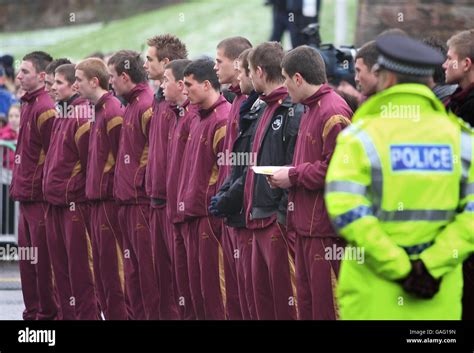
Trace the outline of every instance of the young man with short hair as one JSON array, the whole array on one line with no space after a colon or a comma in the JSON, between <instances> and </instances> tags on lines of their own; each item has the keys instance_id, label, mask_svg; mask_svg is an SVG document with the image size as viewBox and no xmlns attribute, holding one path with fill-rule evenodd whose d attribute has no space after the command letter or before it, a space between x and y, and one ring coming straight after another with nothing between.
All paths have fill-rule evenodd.
<instances>
[{"instance_id":1,"label":"young man with short hair","mask_svg":"<svg viewBox=\"0 0 474 353\"><path fill-rule=\"evenodd\" d=\"M254 300L252 283L251 262L253 231L246 228L245 213L243 209L243 197L246 172L252 161L251 145L258 121L265 107L265 103L258 99L259 95L254 89L249 74L248 56L251 50L250 48L243 51L238 58L239 73L238 78L240 89L243 95L248 95L247 99L242 102L239 112L238 133L231 150L232 156L242 156L247 157L244 162L233 164L230 173L219 190L216 197L212 198L210 210L213 215L220 217L225 217L225 224L235 233L236 247L236 271L242 316L244 320L253 320L257 319Z\"/></svg>"},{"instance_id":2,"label":"young man with short hair","mask_svg":"<svg viewBox=\"0 0 474 353\"><path fill-rule=\"evenodd\" d=\"M458 87L457 84L446 84L446 78L445 71L442 65L438 65L435 69L432 77L428 85L432 90L435 94L437 98L443 102L443 104L447 104L451 95L453 94ZM425 38L421 41L437 50L445 57L447 56L447 48L445 43L438 38L434 36L429 37Z\"/></svg>"},{"instance_id":3,"label":"young man with short hair","mask_svg":"<svg viewBox=\"0 0 474 353\"><path fill-rule=\"evenodd\" d=\"M223 151L223 144L230 105L220 93L220 86L214 68L214 63L208 59L198 59L189 64L184 71L185 93L192 104L196 104L199 108L199 117L192 121L190 131L183 158L183 167L180 174L178 193L178 214L184 217L185 223L183 232L188 260L188 269L191 293L197 319L225 319L225 280L223 276L223 255L221 243L221 224L220 220L209 214L208 208L210 203L211 196L215 195L218 175L219 171L218 158L219 153Z\"/></svg>"},{"instance_id":4,"label":"young man with short hair","mask_svg":"<svg viewBox=\"0 0 474 353\"><path fill-rule=\"evenodd\" d=\"M184 80L184 70L192 61L181 59L172 61L165 66L162 88L163 95L172 108L174 115L170 129L167 153L166 190L167 196L166 215L170 225L169 233L172 247L173 278L176 282L176 293L178 301L178 308L181 319L194 320L196 316L191 296L188 269L187 255L182 231L184 223L184 218L182 214L178 214L177 199L179 176L183 167L182 162L186 145L190 136L190 127L193 119L199 119L198 107L190 103L189 99L184 94L185 87Z\"/></svg>"},{"instance_id":5,"label":"young man with short hair","mask_svg":"<svg viewBox=\"0 0 474 353\"><path fill-rule=\"evenodd\" d=\"M377 63L378 53L375 43L375 41L371 41L364 44L357 52L355 59L355 80L361 93L366 99L376 93L377 80L377 76L372 71L373 66Z\"/></svg>"},{"instance_id":6,"label":"young man with short hair","mask_svg":"<svg viewBox=\"0 0 474 353\"><path fill-rule=\"evenodd\" d=\"M49 63L45 70L46 75L45 78L45 89L53 100L57 99L56 98L51 89L51 88L54 83L54 81L55 69L61 65L66 64L71 64L71 60L64 58L54 59L50 64Z\"/></svg>"},{"instance_id":7,"label":"young man with short hair","mask_svg":"<svg viewBox=\"0 0 474 353\"><path fill-rule=\"evenodd\" d=\"M51 266L47 244L44 218L47 204L45 203L42 188L44 161L49 149L52 126L56 113L54 102L45 90L45 68L52 60L51 56L44 52L32 52L23 57L17 77L22 89L26 92L21 98L21 114L19 134L15 153L13 175L10 190L11 198L20 202L20 211L18 227L18 246L22 248L38 249L38 257L35 265L32 259L20 259L19 263L23 297L25 305L23 316L24 320L34 320L55 319L58 313L57 304L54 297L54 290Z\"/></svg>"},{"instance_id":8,"label":"young man with short hair","mask_svg":"<svg viewBox=\"0 0 474 353\"><path fill-rule=\"evenodd\" d=\"M124 98L127 103L125 110L116 164L114 180L114 196L119 205L119 217L120 227L123 235L124 253L124 267L126 279L126 291L130 301L131 309L130 316L134 319L159 319L159 290L156 278L152 249L152 242L149 221L149 214L150 198L146 195L145 184L145 176L148 159L149 147L148 142L150 121L152 114L153 93L148 85L142 59L139 53L128 50L120 50L109 59L108 64L110 76L110 82L116 94Z\"/></svg>"},{"instance_id":9,"label":"young man with short hair","mask_svg":"<svg viewBox=\"0 0 474 353\"><path fill-rule=\"evenodd\" d=\"M92 255L89 251L91 242L89 235L90 208L85 195L85 191L90 125L93 113L89 103L78 95L74 87L75 79L75 64L65 64L56 68L52 91L56 96L58 114L53 126L50 149L46 157L44 168L43 190L45 198L49 203L46 218L46 225L48 232L48 246L55 278L63 319L94 320L99 319L93 272L90 266L92 262Z\"/></svg>"},{"instance_id":10,"label":"young man with short hair","mask_svg":"<svg viewBox=\"0 0 474 353\"><path fill-rule=\"evenodd\" d=\"M146 194L151 197L150 216L150 223L152 238L152 248L156 274L160 292L160 318L166 320L179 318L177 305L178 299L175 294L176 283L173 275L172 240L169 221L166 215L167 192L166 188L167 152L169 140L170 128L174 120L174 114L168 102L164 99L162 89L157 90L152 108L153 113L150 123L150 130L148 138L149 150L149 161L146 172ZM149 79L162 81L166 65L174 60L187 58L187 48L176 36L166 34L153 37L148 40L148 47L144 67Z\"/></svg>"},{"instance_id":11,"label":"young man with short hair","mask_svg":"<svg viewBox=\"0 0 474 353\"><path fill-rule=\"evenodd\" d=\"M334 248L344 249L345 243L338 236L331 224L324 203L325 175L340 131L350 124L352 112L347 104L327 83L324 61L318 52L307 46L302 46L292 50L285 55L282 62L282 73L285 78L285 85L294 103L304 104L306 110L303 114L293 157L292 167L284 167L268 178L272 186L289 190L288 202L293 206L288 209L288 227L296 231L296 273L298 304L298 317L302 320L334 320L338 317L336 300L333 286L339 271L339 260L335 257L330 259L326 259L326 250Z\"/></svg>"},{"instance_id":12,"label":"young man with short hair","mask_svg":"<svg viewBox=\"0 0 474 353\"><path fill-rule=\"evenodd\" d=\"M122 234L119 226L118 215L118 208L113 198L113 185L116 161L124 110L119 101L112 93L108 92L109 78L107 67L102 60L95 58L90 58L82 61L75 66L75 76L77 89L80 96L90 101L94 106L94 118L91 123L85 191L87 198L90 202L91 211L90 216L94 271L96 287L100 303L105 319L110 320L124 320L128 318L125 303L123 268L123 253Z\"/></svg>"},{"instance_id":13,"label":"young man with short hair","mask_svg":"<svg viewBox=\"0 0 474 353\"><path fill-rule=\"evenodd\" d=\"M448 100L447 108L474 127L474 29L470 29L459 33L451 37L447 42L448 48L447 58L443 66L445 70L447 84L459 84L458 88ZM464 283L463 292L463 319L474 320L474 255L471 255L463 264Z\"/></svg>"},{"instance_id":14,"label":"young man with short hair","mask_svg":"<svg viewBox=\"0 0 474 353\"><path fill-rule=\"evenodd\" d=\"M451 84L458 84L458 88L453 94L448 101L447 108L474 127L474 29L470 29L459 33L451 37L447 43L448 47L447 58L443 65L446 75L446 83Z\"/></svg>"},{"instance_id":15,"label":"young man with short hair","mask_svg":"<svg viewBox=\"0 0 474 353\"><path fill-rule=\"evenodd\" d=\"M230 173L231 165L229 158L233 144L237 136L238 130L239 113L241 105L248 97L241 92L238 80L238 57L243 51L252 47L251 43L245 38L239 36L223 39L217 46L215 69L220 85L229 84L229 91L235 94L228 117L226 128L226 134L224 140L224 151L221 159L224 163L220 165L217 185L219 188ZM226 309L229 319L234 320L242 319L242 309L240 305L237 278L236 267L239 260L236 255L237 245L236 235L233 229L222 223L222 244L224 251L225 258L226 296Z\"/></svg>"},{"instance_id":16,"label":"young man with short hair","mask_svg":"<svg viewBox=\"0 0 474 353\"><path fill-rule=\"evenodd\" d=\"M271 189L265 175L255 173L252 168L248 168L244 191L244 203L247 227L253 231L254 237L252 249L252 277L257 316L259 320L283 319L296 319L296 292L294 287L294 261L292 251L293 240L286 229L287 199L287 190ZM280 44L275 42L266 42L253 49L249 56L250 74L255 90L260 93L260 97L267 105L258 123L254 137L252 151L256 155L256 166L281 166L291 164L294 148L303 107L292 103L287 90L283 85L284 80L280 66L284 53Z\"/></svg>"}]
</instances>

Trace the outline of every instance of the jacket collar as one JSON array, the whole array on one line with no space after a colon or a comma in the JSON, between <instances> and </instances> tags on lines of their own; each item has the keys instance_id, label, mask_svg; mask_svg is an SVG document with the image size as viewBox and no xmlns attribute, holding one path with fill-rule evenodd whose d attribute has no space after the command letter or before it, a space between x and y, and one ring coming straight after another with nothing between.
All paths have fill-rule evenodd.
<instances>
[{"instance_id":1,"label":"jacket collar","mask_svg":"<svg viewBox=\"0 0 474 353\"><path fill-rule=\"evenodd\" d=\"M44 93L45 93L45 89L44 86L32 92L28 92L24 94L21 98L21 101L29 103L36 99L39 96Z\"/></svg>"},{"instance_id":2,"label":"jacket collar","mask_svg":"<svg viewBox=\"0 0 474 353\"><path fill-rule=\"evenodd\" d=\"M240 108L239 113L241 116L250 111L252 107L255 102L259 97L258 93L254 90L249 94L249 95L247 99L241 104Z\"/></svg>"},{"instance_id":3,"label":"jacket collar","mask_svg":"<svg viewBox=\"0 0 474 353\"><path fill-rule=\"evenodd\" d=\"M131 90L126 94L123 95L123 98L129 103L130 103L135 99L144 91L145 91L148 86L148 83L139 83Z\"/></svg>"},{"instance_id":4,"label":"jacket collar","mask_svg":"<svg viewBox=\"0 0 474 353\"><path fill-rule=\"evenodd\" d=\"M199 109L199 114L202 120L206 118L214 112L216 111L217 107L227 102L227 101L223 95L220 95L216 102L209 108L207 109Z\"/></svg>"},{"instance_id":5,"label":"jacket collar","mask_svg":"<svg viewBox=\"0 0 474 353\"><path fill-rule=\"evenodd\" d=\"M269 105L277 102L281 105L285 99L286 98L288 97L288 92L286 88L284 87L279 87L273 91L268 95L261 94L259 98Z\"/></svg>"},{"instance_id":6,"label":"jacket collar","mask_svg":"<svg viewBox=\"0 0 474 353\"><path fill-rule=\"evenodd\" d=\"M325 83L312 95L301 102L304 105L310 107L313 105L318 103L323 96L331 92L333 90L332 89L329 85Z\"/></svg>"},{"instance_id":7,"label":"jacket collar","mask_svg":"<svg viewBox=\"0 0 474 353\"><path fill-rule=\"evenodd\" d=\"M235 87L231 85L228 89L229 91L233 93L237 96L241 96L242 94L240 87L240 85L235 86Z\"/></svg>"},{"instance_id":8,"label":"jacket collar","mask_svg":"<svg viewBox=\"0 0 474 353\"><path fill-rule=\"evenodd\" d=\"M187 111L189 110L189 106L190 102L189 99L186 99L184 103L181 105L172 105L171 108L172 110L175 114L178 119L179 115L179 114L183 109Z\"/></svg>"},{"instance_id":9,"label":"jacket collar","mask_svg":"<svg viewBox=\"0 0 474 353\"><path fill-rule=\"evenodd\" d=\"M163 90L161 87L155 92L154 99L159 102L164 99L165 99L163 92Z\"/></svg>"},{"instance_id":10,"label":"jacket collar","mask_svg":"<svg viewBox=\"0 0 474 353\"><path fill-rule=\"evenodd\" d=\"M105 104L105 103L112 95L112 93L111 92L107 92L101 97L95 105L95 110L98 111L104 108Z\"/></svg>"},{"instance_id":11,"label":"jacket collar","mask_svg":"<svg viewBox=\"0 0 474 353\"><path fill-rule=\"evenodd\" d=\"M471 96L474 97L474 83L473 83L464 89L460 87L457 88L453 94L451 98L451 100L459 104L462 104L467 98Z\"/></svg>"}]
</instances>

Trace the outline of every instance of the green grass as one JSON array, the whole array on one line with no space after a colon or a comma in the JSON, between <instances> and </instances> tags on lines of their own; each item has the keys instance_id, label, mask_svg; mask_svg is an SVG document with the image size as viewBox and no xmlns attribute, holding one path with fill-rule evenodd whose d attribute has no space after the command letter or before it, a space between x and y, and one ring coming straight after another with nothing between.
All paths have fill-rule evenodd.
<instances>
[{"instance_id":1,"label":"green grass","mask_svg":"<svg viewBox=\"0 0 474 353\"><path fill-rule=\"evenodd\" d=\"M84 25L71 25L60 28L27 32L7 33L0 34L0 52L14 54L17 58L32 50L43 50L48 52L54 57L68 57L76 61L96 51L109 52L121 49L143 50L147 38L160 33L171 33L177 35L187 44L191 59L203 54L214 55L216 44L223 38L236 35L245 36L254 43L259 43L268 39L271 29L271 8L263 5L264 0L195 0L122 19L108 22ZM321 23L321 33L324 43L334 40L334 0L323 0ZM352 43L355 26L356 8L357 0L347 0L349 5L348 10L348 44ZM288 42L288 36L283 40Z\"/></svg>"}]
</instances>

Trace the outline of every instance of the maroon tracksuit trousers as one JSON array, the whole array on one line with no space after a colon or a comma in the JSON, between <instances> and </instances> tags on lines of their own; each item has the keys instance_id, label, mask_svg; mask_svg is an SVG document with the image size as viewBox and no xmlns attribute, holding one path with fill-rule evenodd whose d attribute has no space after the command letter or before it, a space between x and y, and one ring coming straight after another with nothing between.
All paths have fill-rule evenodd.
<instances>
[{"instance_id":1,"label":"maroon tracksuit trousers","mask_svg":"<svg viewBox=\"0 0 474 353\"><path fill-rule=\"evenodd\" d=\"M20 210L18 234L18 246L22 248L33 248L37 249L37 259L19 259L21 283L25 307L23 314L23 319L28 320L42 320L55 319L58 314L58 309L56 301L50 258L47 244L45 224L45 216L47 204L40 202L20 202Z\"/></svg>"},{"instance_id":2,"label":"maroon tracksuit trousers","mask_svg":"<svg viewBox=\"0 0 474 353\"><path fill-rule=\"evenodd\" d=\"M231 320L242 320L243 318L241 304L239 298L239 292L237 278L237 266L238 248L236 235L232 228L227 226L222 222L222 234L221 241L224 254L224 269L226 289L226 308L227 318Z\"/></svg>"},{"instance_id":3,"label":"maroon tracksuit trousers","mask_svg":"<svg viewBox=\"0 0 474 353\"><path fill-rule=\"evenodd\" d=\"M251 262L252 258L253 231L246 228L229 228L231 232L233 232L237 241L238 256L236 258L236 267L239 295L242 312L243 320L256 320L257 316L253 291Z\"/></svg>"},{"instance_id":4,"label":"maroon tracksuit trousers","mask_svg":"<svg viewBox=\"0 0 474 353\"><path fill-rule=\"evenodd\" d=\"M119 205L119 221L123 236L124 250L124 263L126 290L132 310L132 318L136 320L159 320L159 292L152 250L152 244L150 227L149 222L149 205Z\"/></svg>"},{"instance_id":5,"label":"maroon tracksuit trousers","mask_svg":"<svg viewBox=\"0 0 474 353\"><path fill-rule=\"evenodd\" d=\"M224 254L220 241L221 221L214 217L199 217L184 223L184 227L183 236L186 249L188 264L188 270L191 294L197 319L216 320L221 320L225 319L225 304L226 296L224 266Z\"/></svg>"},{"instance_id":6,"label":"maroon tracksuit trousers","mask_svg":"<svg viewBox=\"0 0 474 353\"><path fill-rule=\"evenodd\" d=\"M176 285L178 297L178 308L181 320L196 320L196 315L192 298L190 286L190 280L188 270L188 264L186 248L183 234L187 231L188 227L187 223L177 223L172 224L173 234L173 240L174 250L173 255L175 276L176 280Z\"/></svg>"},{"instance_id":7,"label":"maroon tracksuit trousers","mask_svg":"<svg viewBox=\"0 0 474 353\"><path fill-rule=\"evenodd\" d=\"M334 320L338 318L338 311L335 293L340 264L340 260L325 260L325 248L340 247L345 247L345 242L341 239L334 237L312 237L297 235L296 240L296 276L298 307L298 318L301 320Z\"/></svg>"},{"instance_id":8,"label":"maroon tracksuit trousers","mask_svg":"<svg viewBox=\"0 0 474 353\"><path fill-rule=\"evenodd\" d=\"M276 221L269 226L265 228L253 230L254 236L252 251L252 277L257 316L259 320L287 320L296 319L296 301L295 272L294 261L291 255L285 228Z\"/></svg>"},{"instance_id":9,"label":"maroon tracksuit trousers","mask_svg":"<svg viewBox=\"0 0 474 353\"><path fill-rule=\"evenodd\" d=\"M125 284L123 264L123 256L122 235L118 221L118 208L114 201L98 201L91 204L91 233L94 264L94 271L96 287L98 293L99 301L105 317L108 320L127 320L128 316L125 299Z\"/></svg>"},{"instance_id":10,"label":"maroon tracksuit trousers","mask_svg":"<svg viewBox=\"0 0 474 353\"><path fill-rule=\"evenodd\" d=\"M47 210L46 225L48 232L48 237L47 241L60 303L62 318L66 320L95 320L99 318L98 306L94 282L92 251L92 247L88 229L90 213L90 208L87 204L77 203L69 207L49 205Z\"/></svg>"},{"instance_id":11,"label":"maroon tracksuit trousers","mask_svg":"<svg viewBox=\"0 0 474 353\"><path fill-rule=\"evenodd\" d=\"M179 317L177 306L176 285L173 262L173 258L174 246L170 227L166 213L166 208L164 204L162 207L150 207L150 217L151 235L153 256L158 285L160 291L159 295L160 301L160 314L159 316L161 320L177 320Z\"/></svg>"}]
</instances>

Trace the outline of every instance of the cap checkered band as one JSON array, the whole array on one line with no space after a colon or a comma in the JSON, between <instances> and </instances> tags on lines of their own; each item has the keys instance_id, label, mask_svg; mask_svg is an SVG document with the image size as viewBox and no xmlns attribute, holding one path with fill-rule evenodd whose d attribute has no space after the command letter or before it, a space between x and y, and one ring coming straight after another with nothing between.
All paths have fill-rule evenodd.
<instances>
[{"instance_id":1,"label":"cap checkered band","mask_svg":"<svg viewBox=\"0 0 474 353\"><path fill-rule=\"evenodd\" d=\"M409 64L404 64L386 57L382 55L379 55L377 63L388 70L403 74L418 76L432 76L434 73L434 68L432 67L413 66Z\"/></svg>"}]
</instances>

